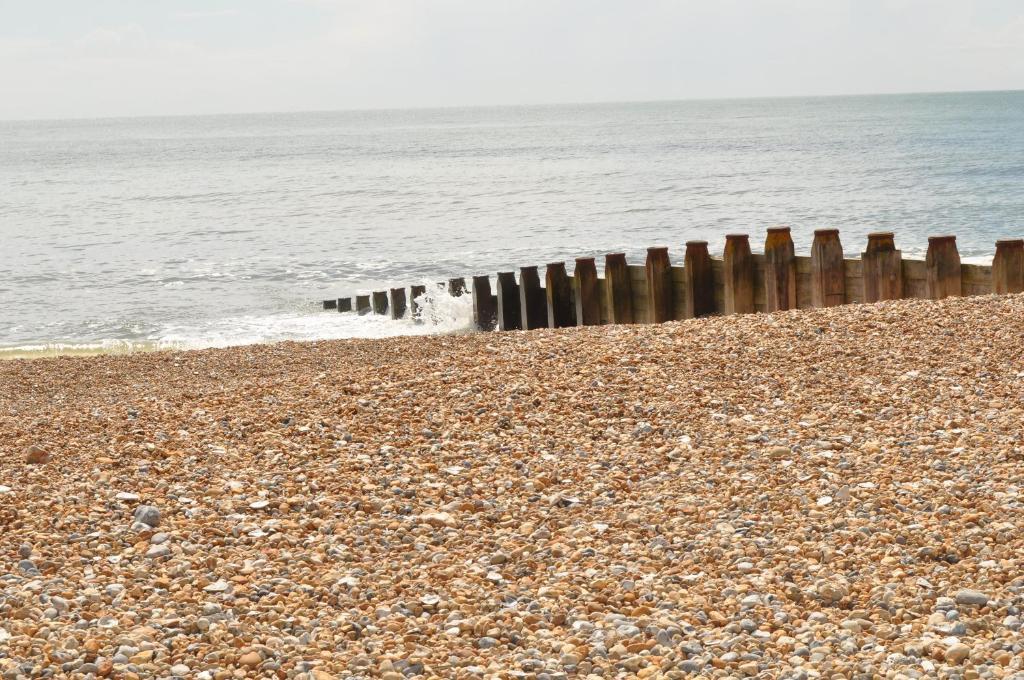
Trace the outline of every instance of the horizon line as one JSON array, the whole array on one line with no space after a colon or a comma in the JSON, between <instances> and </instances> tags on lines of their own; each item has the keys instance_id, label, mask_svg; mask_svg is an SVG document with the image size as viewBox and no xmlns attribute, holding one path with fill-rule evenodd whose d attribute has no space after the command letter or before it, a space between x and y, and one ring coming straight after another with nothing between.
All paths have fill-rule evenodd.
<instances>
[{"instance_id":1,"label":"horizon line","mask_svg":"<svg viewBox=\"0 0 1024 680\"><path fill-rule=\"evenodd\" d=\"M74 117L0 118L0 124L15 123L116 121L123 120L187 118L207 117L278 116L340 113L400 112L411 111L447 111L461 109L534 108L577 106L597 106L643 104L662 104L696 102L716 102L794 99L828 99L970 94L1007 94L1024 92L1024 88L1014 89L940 90L822 94L809 95L805 94L710 97L622 100L603 100L489 104L463 104L397 107L364 107L317 109L275 110L236 112L109 115Z\"/></svg>"}]
</instances>

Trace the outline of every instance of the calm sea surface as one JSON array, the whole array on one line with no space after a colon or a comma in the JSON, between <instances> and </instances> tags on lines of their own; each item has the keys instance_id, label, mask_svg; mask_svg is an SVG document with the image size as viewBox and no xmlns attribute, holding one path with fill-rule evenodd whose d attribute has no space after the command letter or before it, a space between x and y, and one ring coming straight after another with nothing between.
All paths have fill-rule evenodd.
<instances>
[{"instance_id":1,"label":"calm sea surface","mask_svg":"<svg viewBox=\"0 0 1024 680\"><path fill-rule=\"evenodd\" d=\"M929 233L956 233L963 257L987 259L997 238L1024 235L1024 92L555 106L0 123L0 355L58 347L207 346L271 340L383 335L410 331L412 325L320 311L316 301L341 294L622 250L639 264L648 245L666 245L680 259L684 240L703 237L719 252L726 232L748 232L759 245L767 225L790 224L799 250L807 250L813 228L838 227L848 253L860 252L869 230L894 230L905 255L921 255Z\"/></svg>"}]
</instances>

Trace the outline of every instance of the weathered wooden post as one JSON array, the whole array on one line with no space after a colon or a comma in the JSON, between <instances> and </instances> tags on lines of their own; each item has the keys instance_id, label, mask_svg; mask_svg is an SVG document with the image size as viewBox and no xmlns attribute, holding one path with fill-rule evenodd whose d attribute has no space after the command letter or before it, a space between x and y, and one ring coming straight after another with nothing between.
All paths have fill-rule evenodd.
<instances>
[{"instance_id":1,"label":"weathered wooden post","mask_svg":"<svg viewBox=\"0 0 1024 680\"><path fill-rule=\"evenodd\" d=\"M771 312L795 309L797 305L795 251L789 227L768 228L765 244L765 273L766 311Z\"/></svg>"},{"instance_id":2,"label":"weathered wooden post","mask_svg":"<svg viewBox=\"0 0 1024 680\"><path fill-rule=\"evenodd\" d=\"M651 247L647 249L646 274L649 294L650 318L650 323L662 323L674 319L673 308L674 304L671 268L667 247Z\"/></svg>"},{"instance_id":3,"label":"weathered wooden post","mask_svg":"<svg viewBox=\"0 0 1024 680\"><path fill-rule=\"evenodd\" d=\"M414 321L422 321L422 311L419 299L426 294L426 286L422 284L410 286L410 306L411 316Z\"/></svg>"},{"instance_id":4,"label":"weathered wooden post","mask_svg":"<svg viewBox=\"0 0 1024 680\"><path fill-rule=\"evenodd\" d=\"M337 308L340 313L347 312L351 312L353 308L353 301L351 297L346 297L342 298L337 298Z\"/></svg>"},{"instance_id":5,"label":"weathered wooden post","mask_svg":"<svg viewBox=\"0 0 1024 680\"><path fill-rule=\"evenodd\" d=\"M357 312L361 315L370 313L372 309L369 295L356 295L356 304Z\"/></svg>"},{"instance_id":6,"label":"weathered wooden post","mask_svg":"<svg viewBox=\"0 0 1024 680\"><path fill-rule=\"evenodd\" d=\"M1024 292L1024 239L1011 239L996 241L996 250L992 266L993 292L997 294L1007 294Z\"/></svg>"},{"instance_id":7,"label":"weathered wooden post","mask_svg":"<svg viewBox=\"0 0 1024 680\"><path fill-rule=\"evenodd\" d=\"M572 288L564 262L548 263L546 268L545 285L547 309L547 325L551 328L562 328L576 325L572 294Z\"/></svg>"},{"instance_id":8,"label":"weathered wooden post","mask_svg":"<svg viewBox=\"0 0 1024 680\"><path fill-rule=\"evenodd\" d=\"M707 241L687 241L684 259L684 277L686 284L684 303L684 310L685 318L695 318L712 314L715 310L713 271Z\"/></svg>"},{"instance_id":9,"label":"weathered wooden post","mask_svg":"<svg viewBox=\"0 0 1024 680\"><path fill-rule=\"evenodd\" d=\"M537 266L520 267L520 282L519 287L521 311L521 322L524 329L529 330L547 327L547 307L545 292L541 286Z\"/></svg>"},{"instance_id":10,"label":"weathered wooden post","mask_svg":"<svg viewBox=\"0 0 1024 680\"><path fill-rule=\"evenodd\" d=\"M817 307L830 307L845 304L845 269L843 252L838 229L821 229L814 232L811 254L811 288L812 306Z\"/></svg>"},{"instance_id":11,"label":"weathered wooden post","mask_svg":"<svg viewBox=\"0 0 1024 680\"><path fill-rule=\"evenodd\" d=\"M886 300L903 299L902 254L896 249L893 232L874 232L868 234L868 243L865 251L861 254L864 286L864 302L871 303Z\"/></svg>"},{"instance_id":12,"label":"weathered wooden post","mask_svg":"<svg viewBox=\"0 0 1024 680\"><path fill-rule=\"evenodd\" d=\"M377 291L372 293L372 309L375 314L383 315L387 313L388 309L387 291Z\"/></svg>"},{"instance_id":13,"label":"weathered wooden post","mask_svg":"<svg viewBox=\"0 0 1024 680\"><path fill-rule=\"evenodd\" d=\"M962 295L961 264L960 258L956 245L956 235L930 236L926 259L927 283L928 298L938 300L953 296L958 296Z\"/></svg>"},{"instance_id":14,"label":"weathered wooden post","mask_svg":"<svg viewBox=\"0 0 1024 680\"><path fill-rule=\"evenodd\" d=\"M475 325L479 330L490 331L495 328L496 320L496 297L492 295L488 275L473 276L473 285L472 289L474 316Z\"/></svg>"},{"instance_id":15,"label":"weathered wooden post","mask_svg":"<svg viewBox=\"0 0 1024 680\"><path fill-rule=\"evenodd\" d=\"M751 313L755 311L754 297L755 275L755 268L748 235L744 234L727 234L723 257L724 299L724 310L725 314Z\"/></svg>"},{"instance_id":16,"label":"weathered wooden post","mask_svg":"<svg viewBox=\"0 0 1024 680\"><path fill-rule=\"evenodd\" d=\"M337 299L324 299L323 302L323 310L337 309Z\"/></svg>"},{"instance_id":17,"label":"weathered wooden post","mask_svg":"<svg viewBox=\"0 0 1024 680\"><path fill-rule=\"evenodd\" d=\"M407 310L407 305L406 292L405 288L391 288L389 292L389 306L391 319L398 320L404 317Z\"/></svg>"},{"instance_id":18,"label":"weathered wooden post","mask_svg":"<svg viewBox=\"0 0 1024 680\"><path fill-rule=\"evenodd\" d=\"M574 277L576 294L575 305L576 323L580 326L601 325L601 303L598 292L598 280L595 259L591 257L585 257L575 259Z\"/></svg>"},{"instance_id":19,"label":"weathered wooden post","mask_svg":"<svg viewBox=\"0 0 1024 680\"><path fill-rule=\"evenodd\" d=\"M630 276L626 259L623 253L606 254L605 265L605 293L608 319L610 324L631 324L635 322L632 301L632 289Z\"/></svg>"},{"instance_id":20,"label":"weathered wooden post","mask_svg":"<svg viewBox=\"0 0 1024 680\"><path fill-rule=\"evenodd\" d=\"M497 315L498 329L502 331L517 330L522 329L521 316L521 304L518 285L516 281L514 272L498 272L497 277Z\"/></svg>"},{"instance_id":21,"label":"weathered wooden post","mask_svg":"<svg viewBox=\"0 0 1024 680\"><path fill-rule=\"evenodd\" d=\"M466 293L466 283L464 278L460 277L456 278L452 278L448 280L448 292L451 297L459 297Z\"/></svg>"}]
</instances>

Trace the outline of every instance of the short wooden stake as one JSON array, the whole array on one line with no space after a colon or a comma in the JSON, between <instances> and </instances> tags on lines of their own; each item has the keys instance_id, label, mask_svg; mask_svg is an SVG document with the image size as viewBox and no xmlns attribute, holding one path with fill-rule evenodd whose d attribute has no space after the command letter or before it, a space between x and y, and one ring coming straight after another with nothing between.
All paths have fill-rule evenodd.
<instances>
[{"instance_id":1,"label":"short wooden stake","mask_svg":"<svg viewBox=\"0 0 1024 680\"><path fill-rule=\"evenodd\" d=\"M650 311L650 323L661 323L672 320L674 316L674 305L671 266L667 247L652 247L647 249L646 274L648 289L648 296Z\"/></svg>"},{"instance_id":2,"label":"short wooden stake","mask_svg":"<svg viewBox=\"0 0 1024 680\"><path fill-rule=\"evenodd\" d=\"M356 295L356 308L358 313L362 315L370 313L372 309L369 295Z\"/></svg>"},{"instance_id":3,"label":"short wooden stake","mask_svg":"<svg viewBox=\"0 0 1024 680\"><path fill-rule=\"evenodd\" d=\"M1020 239L1009 239L996 241L996 250L992 266L993 292L997 294L1008 294L1024 292L1024 240Z\"/></svg>"},{"instance_id":4,"label":"short wooden stake","mask_svg":"<svg viewBox=\"0 0 1024 680\"><path fill-rule=\"evenodd\" d=\"M766 311L771 312L795 309L797 305L795 251L789 227L768 228L765 244L765 273Z\"/></svg>"},{"instance_id":5,"label":"short wooden stake","mask_svg":"<svg viewBox=\"0 0 1024 680\"><path fill-rule=\"evenodd\" d=\"M864 291L864 302L870 303L887 300L903 299L902 254L896 249L893 232L876 232L868 234L868 243L866 249L861 255L862 263Z\"/></svg>"},{"instance_id":6,"label":"short wooden stake","mask_svg":"<svg viewBox=\"0 0 1024 680\"><path fill-rule=\"evenodd\" d=\"M709 315L715 313L714 282L711 259L706 241L687 241L684 258L684 278L686 282L684 304L684 312L685 318L695 318Z\"/></svg>"},{"instance_id":7,"label":"short wooden stake","mask_svg":"<svg viewBox=\"0 0 1024 680\"><path fill-rule=\"evenodd\" d=\"M595 259L590 257L576 258L574 276L576 297L575 303L576 324L581 326L601 325L601 303L598 293L598 280Z\"/></svg>"},{"instance_id":8,"label":"short wooden stake","mask_svg":"<svg viewBox=\"0 0 1024 680\"><path fill-rule=\"evenodd\" d=\"M749 242L749 237L745 234L727 234L723 258L724 298L724 310L725 314L751 313L755 311L754 297L755 271L754 261Z\"/></svg>"},{"instance_id":9,"label":"short wooden stake","mask_svg":"<svg viewBox=\"0 0 1024 680\"><path fill-rule=\"evenodd\" d=\"M838 229L821 229L814 232L811 254L811 288L812 306L817 307L830 307L845 304L845 267L842 247Z\"/></svg>"},{"instance_id":10,"label":"short wooden stake","mask_svg":"<svg viewBox=\"0 0 1024 680\"><path fill-rule=\"evenodd\" d=\"M377 291L372 293L372 302L373 312L376 314L383 315L387 313L388 309L388 296L386 291Z\"/></svg>"},{"instance_id":11,"label":"short wooden stake","mask_svg":"<svg viewBox=\"0 0 1024 680\"><path fill-rule=\"evenodd\" d=\"M574 307L572 297L572 287L564 262L548 263L546 269L545 286L547 309L547 324L549 328L562 328L576 325Z\"/></svg>"},{"instance_id":12,"label":"short wooden stake","mask_svg":"<svg viewBox=\"0 0 1024 680\"><path fill-rule=\"evenodd\" d=\"M960 258L956 245L956 237L951 235L929 237L929 243L926 258L927 284L928 298L938 300L953 296L958 296L962 295L961 266Z\"/></svg>"},{"instance_id":13,"label":"short wooden stake","mask_svg":"<svg viewBox=\"0 0 1024 680\"><path fill-rule=\"evenodd\" d=\"M496 299L497 307L497 317L498 329L502 331L518 330L522 328L521 319L521 305L519 291L514 272L498 272L497 277L497 295Z\"/></svg>"},{"instance_id":14,"label":"short wooden stake","mask_svg":"<svg viewBox=\"0 0 1024 680\"><path fill-rule=\"evenodd\" d=\"M414 321L421 321L422 310L419 299L426 294L426 286L422 284L412 285L409 292L410 300L409 299L411 316Z\"/></svg>"},{"instance_id":15,"label":"short wooden stake","mask_svg":"<svg viewBox=\"0 0 1024 680\"><path fill-rule=\"evenodd\" d=\"M631 324L635 322L632 301L632 289L630 276L626 259L623 253L606 254L605 263L605 295L607 312L609 323L616 324Z\"/></svg>"},{"instance_id":16,"label":"short wooden stake","mask_svg":"<svg viewBox=\"0 0 1024 680\"><path fill-rule=\"evenodd\" d=\"M340 313L347 312L351 312L353 309L353 301L351 297L347 297L343 298L337 298L337 308Z\"/></svg>"},{"instance_id":17,"label":"short wooden stake","mask_svg":"<svg viewBox=\"0 0 1024 680\"><path fill-rule=\"evenodd\" d=\"M520 267L520 282L519 287L521 311L521 320L524 329L529 330L547 327L547 306L545 292L541 285L537 266Z\"/></svg>"},{"instance_id":18,"label":"short wooden stake","mask_svg":"<svg viewBox=\"0 0 1024 680\"><path fill-rule=\"evenodd\" d=\"M327 300L323 300L323 309L326 310L337 309L337 299L329 299Z\"/></svg>"},{"instance_id":19,"label":"short wooden stake","mask_svg":"<svg viewBox=\"0 0 1024 680\"><path fill-rule=\"evenodd\" d=\"M464 278L458 277L460 278L452 278L448 280L448 293L453 297L458 297L464 295L466 292L466 283Z\"/></svg>"},{"instance_id":20,"label":"short wooden stake","mask_svg":"<svg viewBox=\"0 0 1024 680\"><path fill-rule=\"evenodd\" d=\"M490 331L494 329L496 324L496 298L492 294L488 275L473 276L472 294L473 298L474 321L477 328L483 331Z\"/></svg>"},{"instance_id":21,"label":"short wooden stake","mask_svg":"<svg viewBox=\"0 0 1024 680\"><path fill-rule=\"evenodd\" d=\"M389 292L389 306L391 319L396 320L402 319L405 315L407 310L407 305L406 292L405 288L391 288Z\"/></svg>"}]
</instances>

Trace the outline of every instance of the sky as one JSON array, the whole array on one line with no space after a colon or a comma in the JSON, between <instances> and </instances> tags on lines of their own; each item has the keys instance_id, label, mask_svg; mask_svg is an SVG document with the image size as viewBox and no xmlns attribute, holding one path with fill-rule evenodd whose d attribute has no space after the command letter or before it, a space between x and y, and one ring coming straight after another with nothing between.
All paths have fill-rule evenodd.
<instances>
[{"instance_id":1,"label":"sky","mask_svg":"<svg viewBox=\"0 0 1024 680\"><path fill-rule=\"evenodd\" d=\"M519 104L1010 89L1024 89L1024 0L59 0L0 0L0 119L65 118Z\"/></svg>"}]
</instances>

